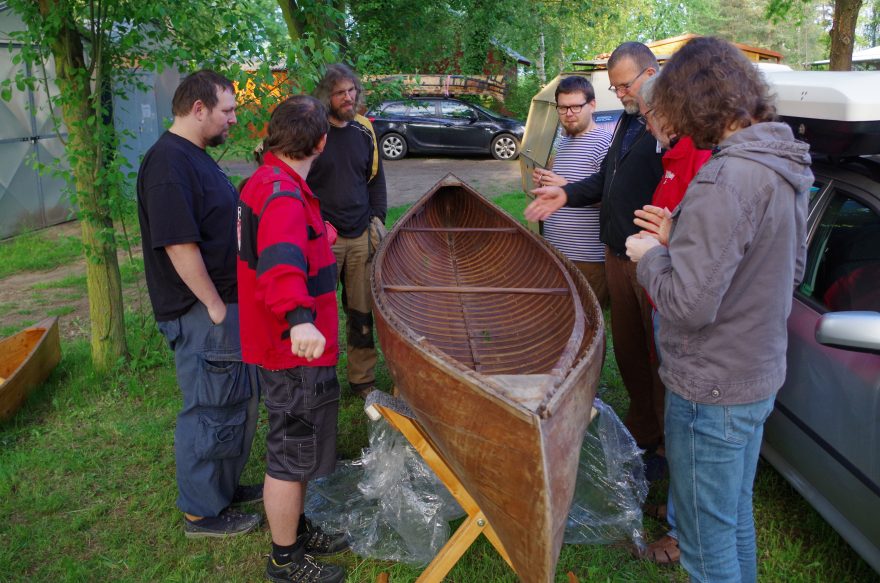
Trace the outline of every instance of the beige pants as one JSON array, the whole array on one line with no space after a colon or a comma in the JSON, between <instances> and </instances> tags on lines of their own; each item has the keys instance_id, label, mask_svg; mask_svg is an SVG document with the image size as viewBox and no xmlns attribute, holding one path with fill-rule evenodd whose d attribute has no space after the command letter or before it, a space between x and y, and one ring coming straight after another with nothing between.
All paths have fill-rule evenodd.
<instances>
[{"instance_id":1,"label":"beige pants","mask_svg":"<svg viewBox=\"0 0 880 583\"><path fill-rule=\"evenodd\" d=\"M378 231L371 225L363 234L355 238L338 237L336 244L331 247L336 258L339 277L342 288L342 305L347 321L346 331L347 341L347 377L351 385L367 385L375 381L375 368L377 356L373 335L373 319L371 309L370 270L372 257L378 242Z\"/></svg>"}]
</instances>

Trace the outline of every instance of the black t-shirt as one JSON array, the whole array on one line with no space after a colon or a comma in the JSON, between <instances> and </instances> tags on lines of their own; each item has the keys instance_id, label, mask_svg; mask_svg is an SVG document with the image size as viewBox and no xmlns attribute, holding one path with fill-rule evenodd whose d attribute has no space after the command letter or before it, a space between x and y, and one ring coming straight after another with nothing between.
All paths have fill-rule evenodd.
<instances>
[{"instance_id":1,"label":"black t-shirt","mask_svg":"<svg viewBox=\"0 0 880 583\"><path fill-rule=\"evenodd\" d=\"M186 139L166 131L145 155L139 170L137 182L138 209L141 231L147 286L157 321L171 320L185 314L198 300L178 275L164 248L170 244L197 243L207 270L221 298L227 303L237 303L235 214L239 194L218 164L205 151Z\"/></svg>"},{"instance_id":2,"label":"black t-shirt","mask_svg":"<svg viewBox=\"0 0 880 583\"><path fill-rule=\"evenodd\" d=\"M368 180L371 173L374 147L372 135L368 129L356 121L352 121L342 128L331 125L324 151L313 163L306 182L320 201L322 216L336 228L340 236L351 238L359 237L367 229L372 215L384 220L387 207L386 185L381 159L376 175L372 180Z\"/></svg>"}]
</instances>

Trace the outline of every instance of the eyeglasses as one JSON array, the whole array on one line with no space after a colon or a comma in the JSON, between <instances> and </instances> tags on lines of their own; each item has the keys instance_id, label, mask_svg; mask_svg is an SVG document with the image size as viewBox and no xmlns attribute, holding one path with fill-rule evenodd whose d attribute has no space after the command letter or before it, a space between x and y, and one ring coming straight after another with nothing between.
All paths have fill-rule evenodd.
<instances>
[{"instance_id":1,"label":"eyeglasses","mask_svg":"<svg viewBox=\"0 0 880 583\"><path fill-rule=\"evenodd\" d=\"M565 115L567 111L569 111L574 114L579 114L587 103L588 102L583 103L578 105L566 106L561 106L557 105L556 109L559 115Z\"/></svg>"},{"instance_id":2,"label":"eyeglasses","mask_svg":"<svg viewBox=\"0 0 880 583\"><path fill-rule=\"evenodd\" d=\"M616 86L612 85L608 87L609 91L616 94L628 92L631 87L650 67L643 69L637 76L633 78L630 82Z\"/></svg>"},{"instance_id":3,"label":"eyeglasses","mask_svg":"<svg viewBox=\"0 0 880 583\"><path fill-rule=\"evenodd\" d=\"M357 95L357 87L352 87L348 89L344 89L331 93L331 98L338 98L346 95L355 96Z\"/></svg>"}]
</instances>

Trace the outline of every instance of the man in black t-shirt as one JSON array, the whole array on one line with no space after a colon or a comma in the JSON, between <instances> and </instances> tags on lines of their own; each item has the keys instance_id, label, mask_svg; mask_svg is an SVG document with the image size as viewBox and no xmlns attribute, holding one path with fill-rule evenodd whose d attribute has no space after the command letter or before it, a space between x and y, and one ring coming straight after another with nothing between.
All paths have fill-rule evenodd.
<instances>
[{"instance_id":1,"label":"man in black t-shirt","mask_svg":"<svg viewBox=\"0 0 880 583\"><path fill-rule=\"evenodd\" d=\"M375 249L384 233L387 199L385 179L372 125L365 117L355 114L363 90L359 78L350 68L341 64L330 65L315 90L315 96L326 105L331 126L324 151L313 164L307 180L309 186L320 201L322 216L338 231L338 238L333 247L342 288L342 301L347 320L347 376L353 393L364 396L374 389L377 354L373 337L369 267Z\"/></svg>"},{"instance_id":2,"label":"man in black t-shirt","mask_svg":"<svg viewBox=\"0 0 880 583\"><path fill-rule=\"evenodd\" d=\"M229 510L232 505L262 500L262 486L240 486L238 482L249 455L256 424L259 393L254 368L241 362L237 298L235 213L238 193L205 148L224 143L235 120L236 99L232 82L213 71L202 70L183 79L172 100L173 124L146 153L138 173L137 192L147 286L158 326L174 352L177 376L184 404L178 416L174 442L178 489L177 506L185 513L184 530L186 537L226 536L248 532L260 524L260 516Z\"/></svg>"}]
</instances>

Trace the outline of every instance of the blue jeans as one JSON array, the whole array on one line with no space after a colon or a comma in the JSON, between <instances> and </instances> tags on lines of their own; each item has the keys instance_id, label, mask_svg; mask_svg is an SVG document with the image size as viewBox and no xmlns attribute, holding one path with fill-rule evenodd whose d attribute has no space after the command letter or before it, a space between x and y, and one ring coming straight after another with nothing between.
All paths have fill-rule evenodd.
<instances>
[{"instance_id":1,"label":"blue jeans","mask_svg":"<svg viewBox=\"0 0 880 583\"><path fill-rule=\"evenodd\" d=\"M215 517L229 505L248 459L256 427L259 392L255 368L241 362L238 304L228 304L226 319L219 326L212 323L204 305L198 301L187 313L177 319L157 324L174 352L177 377L184 404L178 415L174 441L178 492L177 506L184 512L197 516Z\"/></svg>"},{"instance_id":2,"label":"blue jeans","mask_svg":"<svg viewBox=\"0 0 880 583\"><path fill-rule=\"evenodd\" d=\"M674 503L670 486L667 498L667 516L666 521L670 528L666 535L677 540L678 540L678 534L676 524L676 520ZM659 344L655 341L659 338L660 330L660 324L659 315L655 307L652 311L652 321L654 337L654 343L658 364L662 362Z\"/></svg>"},{"instance_id":3,"label":"blue jeans","mask_svg":"<svg viewBox=\"0 0 880 583\"><path fill-rule=\"evenodd\" d=\"M755 535L752 508L752 490L765 420L772 410L775 397L744 405L709 405L689 401L667 390L665 417L666 446L681 554L681 563L693 581L704 583L755 583L757 576Z\"/></svg>"}]
</instances>

